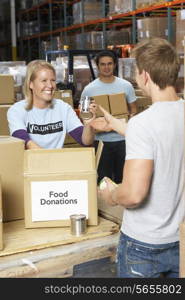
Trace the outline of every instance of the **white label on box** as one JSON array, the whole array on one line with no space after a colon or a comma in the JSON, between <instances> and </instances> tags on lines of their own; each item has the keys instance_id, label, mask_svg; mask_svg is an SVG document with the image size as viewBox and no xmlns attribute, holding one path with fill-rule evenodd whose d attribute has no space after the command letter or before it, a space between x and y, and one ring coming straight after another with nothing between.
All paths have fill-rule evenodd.
<instances>
[{"instance_id":1,"label":"white label on box","mask_svg":"<svg viewBox=\"0 0 185 300\"><path fill-rule=\"evenodd\" d=\"M137 20L137 25L138 29L141 29L142 27L142 20Z\"/></svg>"},{"instance_id":2,"label":"white label on box","mask_svg":"<svg viewBox=\"0 0 185 300\"><path fill-rule=\"evenodd\" d=\"M140 31L140 37L143 38L143 31Z\"/></svg>"},{"instance_id":3,"label":"white label on box","mask_svg":"<svg viewBox=\"0 0 185 300\"><path fill-rule=\"evenodd\" d=\"M62 93L62 97L70 97L70 93L68 92L64 92L66 93Z\"/></svg>"},{"instance_id":4,"label":"white label on box","mask_svg":"<svg viewBox=\"0 0 185 300\"><path fill-rule=\"evenodd\" d=\"M146 30L146 37L149 38L150 36L150 34L148 30Z\"/></svg>"},{"instance_id":5,"label":"white label on box","mask_svg":"<svg viewBox=\"0 0 185 300\"><path fill-rule=\"evenodd\" d=\"M184 20L185 18L185 10L181 10L181 20Z\"/></svg>"},{"instance_id":6,"label":"white label on box","mask_svg":"<svg viewBox=\"0 0 185 300\"><path fill-rule=\"evenodd\" d=\"M168 29L165 29L165 36L168 36Z\"/></svg>"},{"instance_id":7,"label":"white label on box","mask_svg":"<svg viewBox=\"0 0 185 300\"><path fill-rule=\"evenodd\" d=\"M32 212L32 222L39 221L62 220L68 220L71 214L85 214L88 219L88 180L64 180L62 181L39 181L31 182L31 190Z\"/></svg>"}]
</instances>

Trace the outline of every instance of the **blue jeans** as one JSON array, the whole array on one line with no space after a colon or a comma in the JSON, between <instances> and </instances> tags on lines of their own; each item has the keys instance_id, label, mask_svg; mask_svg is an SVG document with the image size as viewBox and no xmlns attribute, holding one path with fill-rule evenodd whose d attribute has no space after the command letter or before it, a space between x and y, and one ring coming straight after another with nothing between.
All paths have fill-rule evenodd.
<instances>
[{"instance_id":1,"label":"blue jeans","mask_svg":"<svg viewBox=\"0 0 185 300\"><path fill-rule=\"evenodd\" d=\"M117 269L118 277L127 278L156 278L160 277L177 278L179 277L179 242L170 243L166 244L150 244L141 242L131 238L121 232L117 253L117 258L118 262L117 265Z\"/></svg>"}]
</instances>

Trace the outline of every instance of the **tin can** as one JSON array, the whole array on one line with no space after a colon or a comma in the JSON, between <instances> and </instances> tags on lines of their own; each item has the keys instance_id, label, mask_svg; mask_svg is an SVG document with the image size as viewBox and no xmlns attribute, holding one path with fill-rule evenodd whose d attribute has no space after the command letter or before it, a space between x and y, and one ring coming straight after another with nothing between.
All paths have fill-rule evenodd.
<instances>
[{"instance_id":1,"label":"tin can","mask_svg":"<svg viewBox=\"0 0 185 300\"><path fill-rule=\"evenodd\" d=\"M83 97L80 101L80 117L83 119L88 119L92 118L92 114L89 109L89 108L92 98L88 96Z\"/></svg>"},{"instance_id":2,"label":"tin can","mask_svg":"<svg viewBox=\"0 0 185 300\"><path fill-rule=\"evenodd\" d=\"M86 233L86 216L83 214L75 214L70 216L71 228L71 234L76 236L80 236Z\"/></svg>"}]
</instances>

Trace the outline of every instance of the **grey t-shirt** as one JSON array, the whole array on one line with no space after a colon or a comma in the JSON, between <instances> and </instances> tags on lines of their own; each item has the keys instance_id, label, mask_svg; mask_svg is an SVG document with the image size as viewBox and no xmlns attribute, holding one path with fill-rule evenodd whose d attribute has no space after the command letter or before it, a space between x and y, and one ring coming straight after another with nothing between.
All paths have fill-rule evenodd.
<instances>
[{"instance_id":1,"label":"grey t-shirt","mask_svg":"<svg viewBox=\"0 0 185 300\"><path fill-rule=\"evenodd\" d=\"M151 107L129 120L126 135L126 160L135 159L148 159L154 161L154 169L152 179L152 183L146 200L136 209L124 209L123 221L121 229L123 233L137 240L148 243L155 244L161 244L174 242L179 240L179 225L182 221L185 215L185 209L183 193L184 167L183 159L184 155L184 102L182 99L178 101L160 102L154 103Z\"/></svg>"},{"instance_id":2,"label":"grey t-shirt","mask_svg":"<svg viewBox=\"0 0 185 300\"><path fill-rule=\"evenodd\" d=\"M130 103L136 101L136 98L134 89L131 83L128 81L118 77L115 77L115 80L111 83L105 83L103 82L98 78L93 81L85 87L81 95L81 99L84 96L88 96L93 97L93 96L110 94L123 93L125 94L127 102ZM124 137L113 131L112 132L104 133L98 133L96 136L96 140L101 140L106 142L119 141L124 139Z\"/></svg>"}]
</instances>

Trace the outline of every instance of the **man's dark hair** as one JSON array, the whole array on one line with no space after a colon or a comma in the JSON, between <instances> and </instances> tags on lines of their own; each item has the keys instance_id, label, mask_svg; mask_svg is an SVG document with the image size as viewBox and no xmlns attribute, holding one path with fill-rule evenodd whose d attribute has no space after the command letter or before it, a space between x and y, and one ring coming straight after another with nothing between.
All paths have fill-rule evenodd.
<instances>
[{"instance_id":1,"label":"man's dark hair","mask_svg":"<svg viewBox=\"0 0 185 300\"><path fill-rule=\"evenodd\" d=\"M100 52L96 55L95 60L95 61L97 65L98 66L100 58L103 57L110 57L112 58L115 65L117 64L117 60L116 56L113 51L109 50L105 50Z\"/></svg>"}]
</instances>

